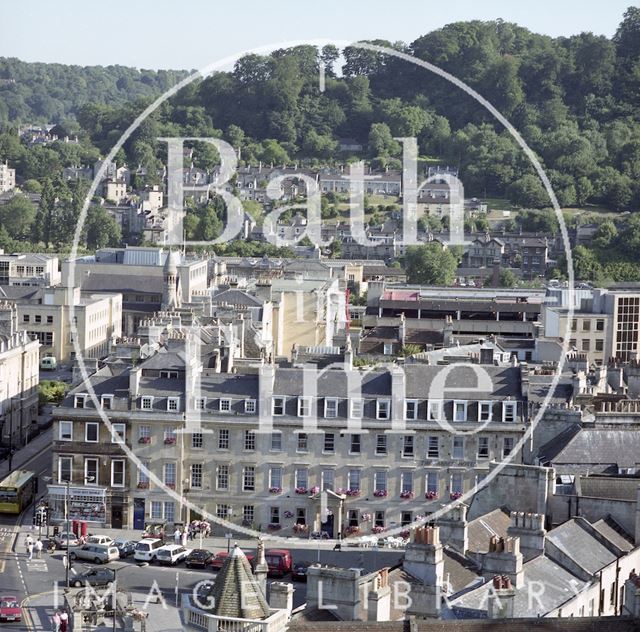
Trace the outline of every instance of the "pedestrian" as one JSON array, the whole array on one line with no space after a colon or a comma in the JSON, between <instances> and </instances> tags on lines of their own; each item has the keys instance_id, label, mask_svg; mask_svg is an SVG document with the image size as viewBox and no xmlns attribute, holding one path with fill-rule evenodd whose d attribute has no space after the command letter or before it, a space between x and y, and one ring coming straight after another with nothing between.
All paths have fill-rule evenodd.
<instances>
[{"instance_id":1,"label":"pedestrian","mask_svg":"<svg viewBox=\"0 0 640 632\"><path fill-rule=\"evenodd\" d=\"M33 559L33 555L34 545L33 543L29 543L27 546L28 559L31 560Z\"/></svg>"},{"instance_id":2,"label":"pedestrian","mask_svg":"<svg viewBox=\"0 0 640 632\"><path fill-rule=\"evenodd\" d=\"M53 614L52 618L53 628L53 632L60 632L60 630L61 620L60 613L57 609Z\"/></svg>"},{"instance_id":3,"label":"pedestrian","mask_svg":"<svg viewBox=\"0 0 640 632\"><path fill-rule=\"evenodd\" d=\"M187 545L188 533L186 529L185 529L182 534L182 545L185 549Z\"/></svg>"},{"instance_id":4,"label":"pedestrian","mask_svg":"<svg viewBox=\"0 0 640 632\"><path fill-rule=\"evenodd\" d=\"M62 611L60 615L60 631L58 632L67 632L68 620L68 615L66 611Z\"/></svg>"},{"instance_id":5,"label":"pedestrian","mask_svg":"<svg viewBox=\"0 0 640 632\"><path fill-rule=\"evenodd\" d=\"M180 543L181 533L179 527L176 527L175 531L174 532L174 540L176 545L179 545Z\"/></svg>"},{"instance_id":6,"label":"pedestrian","mask_svg":"<svg viewBox=\"0 0 640 632\"><path fill-rule=\"evenodd\" d=\"M37 558L40 559L42 554L43 544L41 539L38 539L35 544L35 549Z\"/></svg>"},{"instance_id":7,"label":"pedestrian","mask_svg":"<svg viewBox=\"0 0 640 632\"><path fill-rule=\"evenodd\" d=\"M25 542L25 546L28 554L29 551L29 546L32 545L33 545L33 541L30 535L27 535Z\"/></svg>"}]
</instances>

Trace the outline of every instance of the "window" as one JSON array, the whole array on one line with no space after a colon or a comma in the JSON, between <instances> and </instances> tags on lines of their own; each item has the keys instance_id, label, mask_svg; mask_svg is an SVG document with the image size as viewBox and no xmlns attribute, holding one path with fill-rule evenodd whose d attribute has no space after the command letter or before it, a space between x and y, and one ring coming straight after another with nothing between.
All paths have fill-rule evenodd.
<instances>
[{"instance_id":1,"label":"window","mask_svg":"<svg viewBox=\"0 0 640 632\"><path fill-rule=\"evenodd\" d=\"M99 424L96 422L85 422L85 442L93 442L97 443L99 439Z\"/></svg>"},{"instance_id":2,"label":"window","mask_svg":"<svg viewBox=\"0 0 640 632\"><path fill-rule=\"evenodd\" d=\"M590 340L588 339L583 339L582 342L582 351L590 351Z\"/></svg>"},{"instance_id":3,"label":"window","mask_svg":"<svg viewBox=\"0 0 640 632\"><path fill-rule=\"evenodd\" d=\"M101 405L103 409L107 410L111 410L113 407L113 395L102 395L101 398Z\"/></svg>"},{"instance_id":4,"label":"window","mask_svg":"<svg viewBox=\"0 0 640 632\"><path fill-rule=\"evenodd\" d=\"M414 435L404 435L403 438L403 444L402 457L414 457Z\"/></svg>"},{"instance_id":5,"label":"window","mask_svg":"<svg viewBox=\"0 0 640 632\"><path fill-rule=\"evenodd\" d=\"M308 452L308 437L307 433L301 432L297 434L297 452Z\"/></svg>"},{"instance_id":6,"label":"window","mask_svg":"<svg viewBox=\"0 0 640 632\"><path fill-rule=\"evenodd\" d=\"M125 423L112 423L112 434L111 443L117 443L116 436L120 437L123 443L125 441L126 425Z\"/></svg>"},{"instance_id":7,"label":"window","mask_svg":"<svg viewBox=\"0 0 640 632\"><path fill-rule=\"evenodd\" d=\"M52 324L53 322L53 316L49 315L46 318L47 325L48 324Z\"/></svg>"},{"instance_id":8,"label":"window","mask_svg":"<svg viewBox=\"0 0 640 632\"><path fill-rule=\"evenodd\" d=\"M363 415L364 403L363 399L352 399L350 403L351 411L351 417L355 419L361 419Z\"/></svg>"},{"instance_id":9,"label":"window","mask_svg":"<svg viewBox=\"0 0 640 632\"><path fill-rule=\"evenodd\" d=\"M383 346L383 354L386 355L393 355L393 344L391 343L384 343Z\"/></svg>"},{"instance_id":10,"label":"window","mask_svg":"<svg viewBox=\"0 0 640 632\"><path fill-rule=\"evenodd\" d=\"M180 398L178 397L168 397L167 400L167 411L177 411L179 410L179 406Z\"/></svg>"},{"instance_id":11,"label":"window","mask_svg":"<svg viewBox=\"0 0 640 632\"><path fill-rule=\"evenodd\" d=\"M151 427L147 425L143 425L138 427L138 437L139 443L150 443L151 435Z\"/></svg>"},{"instance_id":12,"label":"window","mask_svg":"<svg viewBox=\"0 0 640 632\"><path fill-rule=\"evenodd\" d=\"M227 398L221 398L219 402L219 411L222 412L230 412L231 408L231 399Z\"/></svg>"},{"instance_id":13,"label":"window","mask_svg":"<svg viewBox=\"0 0 640 632\"><path fill-rule=\"evenodd\" d=\"M29 323L30 321L30 315L28 314L24 314L23 317L23 322L25 323Z\"/></svg>"},{"instance_id":14,"label":"window","mask_svg":"<svg viewBox=\"0 0 640 632\"><path fill-rule=\"evenodd\" d=\"M325 469L321 471L321 491L330 490L334 491L335 477L335 471L332 469Z\"/></svg>"},{"instance_id":15,"label":"window","mask_svg":"<svg viewBox=\"0 0 640 632\"><path fill-rule=\"evenodd\" d=\"M190 487L199 489L202 488L203 465L199 463L191 465L191 474Z\"/></svg>"},{"instance_id":16,"label":"window","mask_svg":"<svg viewBox=\"0 0 640 632\"><path fill-rule=\"evenodd\" d=\"M73 422L69 421L59 421L59 440L64 441L73 441Z\"/></svg>"},{"instance_id":17,"label":"window","mask_svg":"<svg viewBox=\"0 0 640 632\"><path fill-rule=\"evenodd\" d=\"M604 331L605 326L605 322L604 319L597 319L596 322L596 331Z\"/></svg>"},{"instance_id":18,"label":"window","mask_svg":"<svg viewBox=\"0 0 640 632\"><path fill-rule=\"evenodd\" d=\"M591 321L587 319L584 319L582 322L582 330L585 332L589 332L591 329Z\"/></svg>"},{"instance_id":19,"label":"window","mask_svg":"<svg viewBox=\"0 0 640 632\"><path fill-rule=\"evenodd\" d=\"M413 492L413 472L401 472L401 493L405 493L405 494Z\"/></svg>"},{"instance_id":20,"label":"window","mask_svg":"<svg viewBox=\"0 0 640 632\"><path fill-rule=\"evenodd\" d=\"M162 512L162 503L159 501L151 501L151 518L157 520L161 520L163 515Z\"/></svg>"},{"instance_id":21,"label":"window","mask_svg":"<svg viewBox=\"0 0 640 632\"><path fill-rule=\"evenodd\" d=\"M428 494L437 496L439 492L439 487L438 472L432 471L427 473L425 479L426 492Z\"/></svg>"},{"instance_id":22,"label":"window","mask_svg":"<svg viewBox=\"0 0 640 632\"><path fill-rule=\"evenodd\" d=\"M358 469L349 470L348 477L348 491L360 491L360 485L361 471Z\"/></svg>"},{"instance_id":23,"label":"window","mask_svg":"<svg viewBox=\"0 0 640 632\"><path fill-rule=\"evenodd\" d=\"M461 436L454 436L452 439L453 444L452 449L452 459L464 459L464 438Z\"/></svg>"},{"instance_id":24,"label":"window","mask_svg":"<svg viewBox=\"0 0 640 632\"><path fill-rule=\"evenodd\" d=\"M336 418L338 414L338 399L334 398L325 398L324 403L324 414L325 418Z\"/></svg>"},{"instance_id":25,"label":"window","mask_svg":"<svg viewBox=\"0 0 640 632\"><path fill-rule=\"evenodd\" d=\"M243 469L243 491L255 491L255 466L245 466Z\"/></svg>"},{"instance_id":26,"label":"window","mask_svg":"<svg viewBox=\"0 0 640 632\"><path fill-rule=\"evenodd\" d=\"M203 447L203 433L193 433L191 436L191 447L194 449L202 449Z\"/></svg>"},{"instance_id":27,"label":"window","mask_svg":"<svg viewBox=\"0 0 640 632\"><path fill-rule=\"evenodd\" d=\"M255 450L256 444L256 436L254 430L244 430L244 450L251 451Z\"/></svg>"},{"instance_id":28,"label":"window","mask_svg":"<svg viewBox=\"0 0 640 632\"><path fill-rule=\"evenodd\" d=\"M308 470L305 468L300 468L295 470L295 487L301 489L308 489Z\"/></svg>"},{"instance_id":29,"label":"window","mask_svg":"<svg viewBox=\"0 0 640 632\"><path fill-rule=\"evenodd\" d=\"M428 421L440 421L442 418L442 400L429 400L428 405Z\"/></svg>"},{"instance_id":30,"label":"window","mask_svg":"<svg viewBox=\"0 0 640 632\"><path fill-rule=\"evenodd\" d=\"M454 422L467 422L467 401L454 401Z\"/></svg>"},{"instance_id":31,"label":"window","mask_svg":"<svg viewBox=\"0 0 640 632\"><path fill-rule=\"evenodd\" d=\"M439 458L439 440L438 436L432 436L434 435L428 437L427 442L427 458Z\"/></svg>"},{"instance_id":32,"label":"window","mask_svg":"<svg viewBox=\"0 0 640 632\"><path fill-rule=\"evenodd\" d=\"M387 434L376 434L376 455L387 455Z\"/></svg>"},{"instance_id":33,"label":"window","mask_svg":"<svg viewBox=\"0 0 640 632\"><path fill-rule=\"evenodd\" d=\"M405 527L406 526L410 526L413 521L413 512L409 511L404 511L402 512L401 513L401 526Z\"/></svg>"},{"instance_id":34,"label":"window","mask_svg":"<svg viewBox=\"0 0 640 632\"><path fill-rule=\"evenodd\" d=\"M378 471L374 473L374 490L380 492L387 491L387 471Z\"/></svg>"},{"instance_id":35,"label":"window","mask_svg":"<svg viewBox=\"0 0 640 632\"><path fill-rule=\"evenodd\" d=\"M68 482L72 482L72 471L73 457L60 456L58 460L58 483Z\"/></svg>"},{"instance_id":36,"label":"window","mask_svg":"<svg viewBox=\"0 0 640 632\"><path fill-rule=\"evenodd\" d=\"M281 490L283 486L282 481L282 467L278 466L270 467L269 474L269 486L271 489L276 488Z\"/></svg>"},{"instance_id":37,"label":"window","mask_svg":"<svg viewBox=\"0 0 640 632\"><path fill-rule=\"evenodd\" d=\"M361 434L351 434L350 437L350 454L361 454Z\"/></svg>"},{"instance_id":38,"label":"window","mask_svg":"<svg viewBox=\"0 0 640 632\"><path fill-rule=\"evenodd\" d=\"M216 473L216 488L219 490L229 490L229 465L218 465Z\"/></svg>"},{"instance_id":39,"label":"window","mask_svg":"<svg viewBox=\"0 0 640 632\"><path fill-rule=\"evenodd\" d=\"M324 433L324 439L323 452L328 453L333 453L335 450L335 433Z\"/></svg>"},{"instance_id":40,"label":"window","mask_svg":"<svg viewBox=\"0 0 640 632\"><path fill-rule=\"evenodd\" d=\"M38 315L35 315L35 323L41 323L42 318L40 314L36 314Z\"/></svg>"},{"instance_id":41,"label":"window","mask_svg":"<svg viewBox=\"0 0 640 632\"><path fill-rule=\"evenodd\" d=\"M253 523L255 513L253 505L244 505L243 508L243 522L249 524Z\"/></svg>"},{"instance_id":42,"label":"window","mask_svg":"<svg viewBox=\"0 0 640 632\"><path fill-rule=\"evenodd\" d=\"M514 438L510 437L505 437L503 440L503 457L510 455L513 450L514 446Z\"/></svg>"},{"instance_id":43,"label":"window","mask_svg":"<svg viewBox=\"0 0 640 632\"><path fill-rule=\"evenodd\" d=\"M271 433L271 451L282 451L282 433L278 431Z\"/></svg>"},{"instance_id":44,"label":"window","mask_svg":"<svg viewBox=\"0 0 640 632\"><path fill-rule=\"evenodd\" d=\"M144 410L151 410L153 405L153 397L149 396L145 396L141 398L141 409Z\"/></svg>"},{"instance_id":45,"label":"window","mask_svg":"<svg viewBox=\"0 0 640 632\"><path fill-rule=\"evenodd\" d=\"M418 400L407 400L405 403L405 418L408 420L416 420L418 412Z\"/></svg>"},{"instance_id":46,"label":"window","mask_svg":"<svg viewBox=\"0 0 640 632\"><path fill-rule=\"evenodd\" d=\"M251 400L247 399L249 400L245 400L244 407L245 413L252 414L256 413L256 402L255 400Z\"/></svg>"},{"instance_id":47,"label":"window","mask_svg":"<svg viewBox=\"0 0 640 632\"><path fill-rule=\"evenodd\" d=\"M383 511L375 511L374 516L374 523L376 527L384 527L385 525L385 512Z\"/></svg>"},{"instance_id":48,"label":"window","mask_svg":"<svg viewBox=\"0 0 640 632\"><path fill-rule=\"evenodd\" d=\"M143 461L137 470L138 476L138 484L142 483L148 486L149 482L149 478L148 474L149 470L149 461Z\"/></svg>"},{"instance_id":49,"label":"window","mask_svg":"<svg viewBox=\"0 0 640 632\"><path fill-rule=\"evenodd\" d=\"M479 405L479 410L478 421L483 422L490 422L492 419L492 406L493 408L492 402L479 402L478 407Z\"/></svg>"},{"instance_id":50,"label":"window","mask_svg":"<svg viewBox=\"0 0 640 632\"><path fill-rule=\"evenodd\" d=\"M386 399L378 399L377 402L377 419L386 420L390 418L390 400Z\"/></svg>"},{"instance_id":51,"label":"window","mask_svg":"<svg viewBox=\"0 0 640 632\"><path fill-rule=\"evenodd\" d=\"M229 517L229 510L230 508L228 504L217 504L216 507L216 517L225 520Z\"/></svg>"},{"instance_id":52,"label":"window","mask_svg":"<svg viewBox=\"0 0 640 632\"><path fill-rule=\"evenodd\" d=\"M515 422L516 418L516 406L517 406L516 402L503 402L503 422Z\"/></svg>"},{"instance_id":53,"label":"window","mask_svg":"<svg viewBox=\"0 0 640 632\"><path fill-rule=\"evenodd\" d=\"M76 394L74 400L74 407L77 408L85 408L86 399L87 395L85 394Z\"/></svg>"},{"instance_id":54,"label":"window","mask_svg":"<svg viewBox=\"0 0 640 632\"><path fill-rule=\"evenodd\" d=\"M306 509L304 508L296 508L296 524L305 525L306 525Z\"/></svg>"},{"instance_id":55,"label":"window","mask_svg":"<svg viewBox=\"0 0 640 632\"><path fill-rule=\"evenodd\" d=\"M198 411L204 411L206 408L206 397L200 397L195 399L195 410Z\"/></svg>"},{"instance_id":56,"label":"window","mask_svg":"<svg viewBox=\"0 0 640 632\"><path fill-rule=\"evenodd\" d=\"M124 487L125 483L125 460L111 460L111 487Z\"/></svg>"},{"instance_id":57,"label":"window","mask_svg":"<svg viewBox=\"0 0 640 632\"><path fill-rule=\"evenodd\" d=\"M229 449L229 429L219 429L218 434L218 449L222 449L226 450Z\"/></svg>"},{"instance_id":58,"label":"window","mask_svg":"<svg viewBox=\"0 0 640 632\"><path fill-rule=\"evenodd\" d=\"M596 339L595 342L595 350L600 352L604 351L604 339Z\"/></svg>"},{"instance_id":59,"label":"window","mask_svg":"<svg viewBox=\"0 0 640 632\"><path fill-rule=\"evenodd\" d=\"M161 379L162 378L173 379L178 379L179 375L177 371L161 370L159 374Z\"/></svg>"},{"instance_id":60,"label":"window","mask_svg":"<svg viewBox=\"0 0 640 632\"><path fill-rule=\"evenodd\" d=\"M84 465L84 485L99 485L98 472L98 458L86 458Z\"/></svg>"},{"instance_id":61,"label":"window","mask_svg":"<svg viewBox=\"0 0 640 632\"><path fill-rule=\"evenodd\" d=\"M451 492L457 494L463 494L463 485L464 484L463 473L455 473L451 475Z\"/></svg>"},{"instance_id":62,"label":"window","mask_svg":"<svg viewBox=\"0 0 640 632\"><path fill-rule=\"evenodd\" d=\"M163 519L167 522L173 523L175 520L175 506L174 502L166 501L168 502L164 502L164 514Z\"/></svg>"},{"instance_id":63,"label":"window","mask_svg":"<svg viewBox=\"0 0 640 632\"><path fill-rule=\"evenodd\" d=\"M165 484L171 486L175 486L176 482L176 464L172 462L168 463L165 463L163 467L163 480Z\"/></svg>"},{"instance_id":64,"label":"window","mask_svg":"<svg viewBox=\"0 0 640 632\"><path fill-rule=\"evenodd\" d=\"M164 443L168 445L172 445L176 443L176 432L175 428L171 427L166 427L164 430Z\"/></svg>"},{"instance_id":65,"label":"window","mask_svg":"<svg viewBox=\"0 0 640 632\"><path fill-rule=\"evenodd\" d=\"M348 510L347 513L347 526L352 527L357 527L359 524L359 519L358 510Z\"/></svg>"},{"instance_id":66,"label":"window","mask_svg":"<svg viewBox=\"0 0 640 632\"><path fill-rule=\"evenodd\" d=\"M284 415L285 401L285 397L272 397L272 414L275 416L280 416Z\"/></svg>"},{"instance_id":67,"label":"window","mask_svg":"<svg viewBox=\"0 0 640 632\"><path fill-rule=\"evenodd\" d=\"M273 524L280 524L280 511L279 507L271 507L270 510L270 523Z\"/></svg>"},{"instance_id":68,"label":"window","mask_svg":"<svg viewBox=\"0 0 640 632\"><path fill-rule=\"evenodd\" d=\"M307 417L311 415L312 398L308 397L299 397L298 400L298 417Z\"/></svg>"},{"instance_id":69,"label":"window","mask_svg":"<svg viewBox=\"0 0 640 632\"><path fill-rule=\"evenodd\" d=\"M478 437L478 458L489 458L489 437Z\"/></svg>"}]
</instances>

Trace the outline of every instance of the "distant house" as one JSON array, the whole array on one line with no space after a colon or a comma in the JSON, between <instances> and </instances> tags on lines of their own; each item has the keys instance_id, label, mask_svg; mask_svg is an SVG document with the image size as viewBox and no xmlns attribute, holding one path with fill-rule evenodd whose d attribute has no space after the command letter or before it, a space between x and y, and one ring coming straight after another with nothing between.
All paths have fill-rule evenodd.
<instances>
[{"instance_id":1,"label":"distant house","mask_svg":"<svg viewBox=\"0 0 640 632\"><path fill-rule=\"evenodd\" d=\"M344 152L361 152L363 149L363 145L356 140L352 138L343 138L338 140L338 147L339 151Z\"/></svg>"},{"instance_id":2,"label":"distant house","mask_svg":"<svg viewBox=\"0 0 640 632\"><path fill-rule=\"evenodd\" d=\"M15 169L9 168L7 163L4 164L0 163L0 193L5 193L10 191L14 189L16 184L15 175Z\"/></svg>"}]
</instances>

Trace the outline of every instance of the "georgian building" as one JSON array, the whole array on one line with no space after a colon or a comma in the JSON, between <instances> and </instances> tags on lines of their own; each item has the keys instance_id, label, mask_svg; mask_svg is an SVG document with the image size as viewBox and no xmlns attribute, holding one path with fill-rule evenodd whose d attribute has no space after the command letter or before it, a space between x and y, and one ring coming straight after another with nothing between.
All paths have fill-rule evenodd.
<instances>
[{"instance_id":1,"label":"georgian building","mask_svg":"<svg viewBox=\"0 0 640 632\"><path fill-rule=\"evenodd\" d=\"M116 422L143 468L127 463L124 483L117 488L125 497L122 525L141 529L147 519L183 522L196 516L181 502L182 497L222 519L284 534L324 530L332 536L406 524L469 491L489 471L489 463L508 456L521 463L516 447L528 424L527 403L521 389L520 367L490 364L434 366L418 364L365 371L351 370L350 350L345 353L346 365L319 373L296 365L285 368L263 365L243 368L244 372L221 373L191 360L185 363L184 340L168 340L167 349L112 378L102 370L90 379L108 418ZM112 462L121 458L108 441L87 446L86 431L74 429L72 437L56 443L53 470L60 473L60 461L73 451L74 483L82 481L87 467L104 468L93 483L107 485L106 496L114 494ZM98 413L80 385L56 412L56 427L91 423ZM322 491L326 491L331 514L322 522L320 508ZM177 493L173 497L159 482Z\"/></svg>"}]
</instances>

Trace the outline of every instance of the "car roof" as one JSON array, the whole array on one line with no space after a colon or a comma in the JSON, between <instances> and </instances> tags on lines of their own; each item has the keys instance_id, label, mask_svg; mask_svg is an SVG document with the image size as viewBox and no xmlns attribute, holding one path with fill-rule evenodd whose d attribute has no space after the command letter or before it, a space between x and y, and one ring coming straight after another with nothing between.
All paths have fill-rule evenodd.
<instances>
[{"instance_id":1,"label":"car roof","mask_svg":"<svg viewBox=\"0 0 640 632\"><path fill-rule=\"evenodd\" d=\"M290 555L290 550L282 549L267 549L264 554L286 554Z\"/></svg>"}]
</instances>

